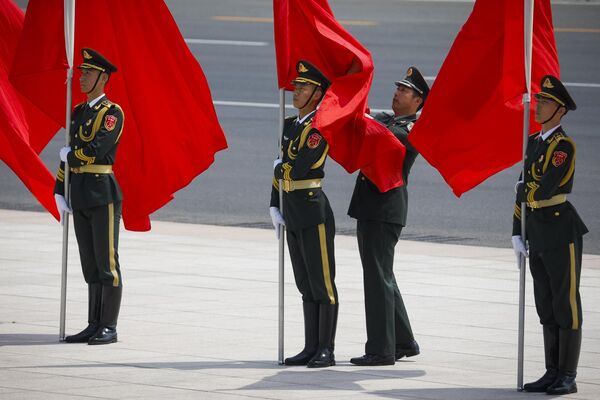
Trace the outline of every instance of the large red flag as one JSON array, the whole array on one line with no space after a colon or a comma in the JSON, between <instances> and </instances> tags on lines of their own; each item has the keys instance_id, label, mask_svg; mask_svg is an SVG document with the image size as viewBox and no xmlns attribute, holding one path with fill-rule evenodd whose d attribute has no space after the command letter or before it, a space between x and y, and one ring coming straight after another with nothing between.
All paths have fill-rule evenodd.
<instances>
[{"instance_id":1,"label":"large red flag","mask_svg":"<svg viewBox=\"0 0 600 400\"><path fill-rule=\"evenodd\" d=\"M9 166L44 207L58 219L58 214L53 196L54 178L50 172L38 156L43 147L40 143L30 139L30 132L36 132L48 136L55 133L59 129L58 125L18 94L9 81L8 73L23 26L24 14L11 0L0 0L0 159Z\"/></svg>"},{"instance_id":2,"label":"large red flag","mask_svg":"<svg viewBox=\"0 0 600 400\"><path fill-rule=\"evenodd\" d=\"M522 0L501 0L495 1L477 0L470 16L456 38L435 81L422 113L411 132L409 140L420 152L442 175L457 196L471 189L492 175L514 164L522 159L523 119L522 95L526 92L524 45L524 9ZM535 0L534 7L532 62L532 93L539 91L539 82L544 74L559 75L559 67L553 31L550 0ZM539 129L539 125L533 121L533 103L530 112L531 134Z\"/></svg>"},{"instance_id":3,"label":"large red flag","mask_svg":"<svg viewBox=\"0 0 600 400\"><path fill-rule=\"evenodd\" d=\"M75 66L81 62L79 48L90 47L99 51L120 69L112 75L106 89L108 98L122 106L125 116L125 123L114 169L124 195L123 216L125 227L130 230L150 230L149 215L169 201L173 193L183 187L212 164L216 152L227 147L225 136L217 120L208 84L199 64L187 47L168 9L162 0L146 0L142 3L131 0L77 0L75 22ZM28 5L23 33L11 72L11 80L16 87L56 121L64 125L66 60L63 21L63 0L31 0ZM74 104L85 100L74 81Z\"/></svg>"},{"instance_id":4,"label":"large red flag","mask_svg":"<svg viewBox=\"0 0 600 400\"><path fill-rule=\"evenodd\" d=\"M290 82L296 75L295 66L298 60L305 59L317 66L332 82L314 118L314 126L321 131L330 146L329 155L350 173L360 169L382 192L403 184L402 171L405 149L392 133L379 123L365 115L369 91L373 77L373 64L371 56L367 49L363 46L337 22L326 0L308 0L302 1L274 0L275 39L279 87L291 89ZM352 65L357 67L357 73L347 74Z\"/></svg>"}]
</instances>

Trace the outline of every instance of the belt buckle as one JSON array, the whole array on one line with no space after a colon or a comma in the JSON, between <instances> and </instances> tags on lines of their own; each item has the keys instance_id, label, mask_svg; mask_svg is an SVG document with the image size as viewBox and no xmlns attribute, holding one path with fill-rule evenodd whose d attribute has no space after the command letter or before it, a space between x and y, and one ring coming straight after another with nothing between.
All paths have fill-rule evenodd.
<instances>
[{"instance_id":1,"label":"belt buckle","mask_svg":"<svg viewBox=\"0 0 600 400\"><path fill-rule=\"evenodd\" d=\"M287 192L291 191L291 181L287 180L282 180L283 188L284 191Z\"/></svg>"}]
</instances>

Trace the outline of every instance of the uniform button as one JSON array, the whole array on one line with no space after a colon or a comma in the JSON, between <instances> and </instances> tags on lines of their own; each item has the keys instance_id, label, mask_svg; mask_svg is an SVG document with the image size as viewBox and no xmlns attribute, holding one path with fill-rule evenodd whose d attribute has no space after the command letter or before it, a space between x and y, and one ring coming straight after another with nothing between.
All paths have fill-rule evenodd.
<instances>
[{"instance_id":1,"label":"uniform button","mask_svg":"<svg viewBox=\"0 0 600 400\"><path fill-rule=\"evenodd\" d=\"M293 150L296 150L296 147L293 147Z\"/></svg>"},{"instance_id":2,"label":"uniform button","mask_svg":"<svg viewBox=\"0 0 600 400\"><path fill-rule=\"evenodd\" d=\"M78 146L74 146L75 149L78 149Z\"/></svg>"},{"instance_id":3,"label":"uniform button","mask_svg":"<svg viewBox=\"0 0 600 400\"><path fill-rule=\"evenodd\" d=\"M364 181L365 181L365 177L361 177L361 180Z\"/></svg>"},{"instance_id":4,"label":"uniform button","mask_svg":"<svg viewBox=\"0 0 600 400\"><path fill-rule=\"evenodd\" d=\"M554 215L556 216L560 216L560 213L559 212L555 212Z\"/></svg>"},{"instance_id":5,"label":"uniform button","mask_svg":"<svg viewBox=\"0 0 600 400\"><path fill-rule=\"evenodd\" d=\"M77 136L79 135L75 134L75 138L79 137Z\"/></svg>"},{"instance_id":6,"label":"uniform button","mask_svg":"<svg viewBox=\"0 0 600 400\"><path fill-rule=\"evenodd\" d=\"M308 195L311 196L313 195L313 192L309 192Z\"/></svg>"},{"instance_id":7,"label":"uniform button","mask_svg":"<svg viewBox=\"0 0 600 400\"><path fill-rule=\"evenodd\" d=\"M99 177L99 174L95 174L95 177Z\"/></svg>"},{"instance_id":8,"label":"uniform button","mask_svg":"<svg viewBox=\"0 0 600 400\"><path fill-rule=\"evenodd\" d=\"M530 171L526 172L529 174L527 175L531 175L531 172Z\"/></svg>"}]
</instances>

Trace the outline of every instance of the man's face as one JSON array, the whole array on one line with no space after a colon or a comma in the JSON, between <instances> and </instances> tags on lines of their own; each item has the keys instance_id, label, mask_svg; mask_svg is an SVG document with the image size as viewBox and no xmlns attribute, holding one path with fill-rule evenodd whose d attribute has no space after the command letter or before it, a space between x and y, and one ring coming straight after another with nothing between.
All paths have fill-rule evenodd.
<instances>
[{"instance_id":1,"label":"man's face","mask_svg":"<svg viewBox=\"0 0 600 400\"><path fill-rule=\"evenodd\" d=\"M403 85L398 85L394 94L392 104L392 108L397 115L406 115L411 114L417 110L420 103L420 98L413 89Z\"/></svg>"},{"instance_id":2,"label":"man's face","mask_svg":"<svg viewBox=\"0 0 600 400\"><path fill-rule=\"evenodd\" d=\"M294 83L293 102L294 107L299 108L305 106L312 95L314 90L316 86L314 84L306 83Z\"/></svg>"},{"instance_id":3,"label":"man's face","mask_svg":"<svg viewBox=\"0 0 600 400\"><path fill-rule=\"evenodd\" d=\"M560 105L552 99L542 97L540 98L536 98L535 121L539 123L543 123L552 117L555 112ZM560 114L559 111L556 115Z\"/></svg>"},{"instance_id":4,"label":"man's face","mask_svg":"<svg viewBox=\"0 0 600 400\"><path fill-rule=\"evenodd\" d=\"M79 71L81 71L81 75L79 79L81 93L87 93L91 91L97 79L99 74L102 72L94 69L83 68Z\"/></svg>"}]
</instances>

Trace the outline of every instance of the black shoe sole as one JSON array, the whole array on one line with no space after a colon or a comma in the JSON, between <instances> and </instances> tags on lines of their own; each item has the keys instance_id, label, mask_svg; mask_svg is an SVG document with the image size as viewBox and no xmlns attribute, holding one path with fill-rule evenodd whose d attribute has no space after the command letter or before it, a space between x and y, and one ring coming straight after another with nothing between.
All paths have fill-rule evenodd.
<instances>
[{"instance_id":1,"label":"black shoe sole","mask_svg":"<svg viewBox=\"0 0 600 400\"><path fill-rule=\"evenodd\" d=\"M116 343L117 342L117 338L115 338L108 341L90 341L89 340L88 345L103 345L107 344Z\"/></svg>"},{"instance_id":2,"label":"black shoe sole","mask_svg":"<svg viewBox=\"0 0 600 400\"><path fill-rule=\"evenodd\" d=\"M325 365L326 364L321 365L317 364L307 364L307 368L324 368L337 365L336 364L335 361L332 361L332 362Z\"/></svg>"}]
</instances>

